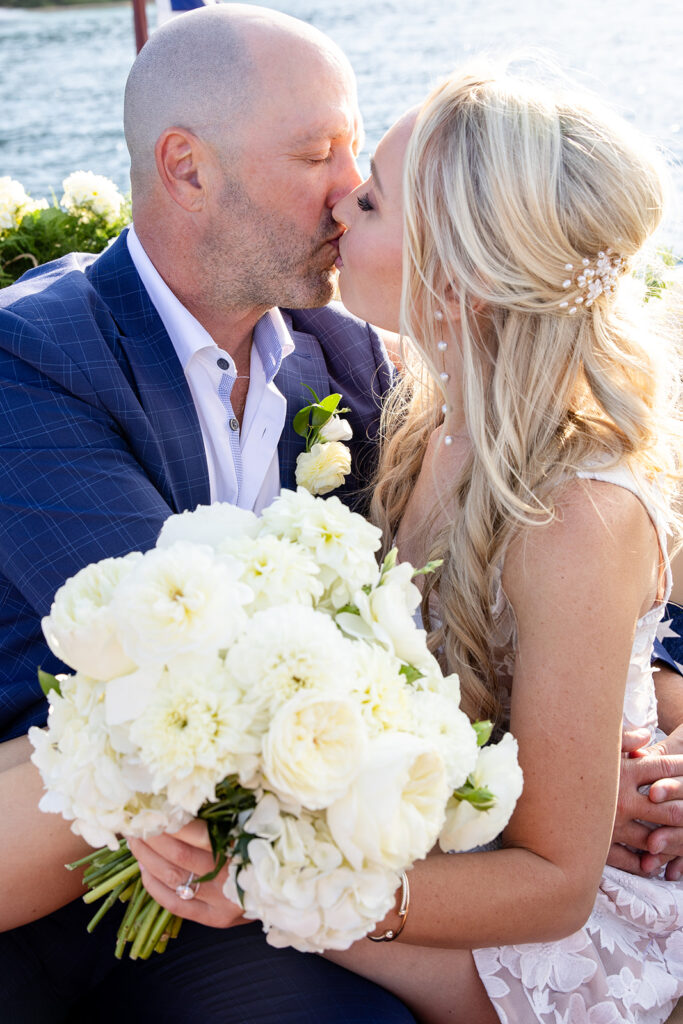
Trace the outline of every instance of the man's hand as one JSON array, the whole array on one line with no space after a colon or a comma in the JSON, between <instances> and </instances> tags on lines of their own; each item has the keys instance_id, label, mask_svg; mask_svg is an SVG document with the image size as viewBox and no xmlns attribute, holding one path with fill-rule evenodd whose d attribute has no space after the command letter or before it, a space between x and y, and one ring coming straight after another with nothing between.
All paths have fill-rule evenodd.
<instances>
[{"instance_id":1,"label":"man's hand","mask_svg":"<svg viewBox=\"0 0 683 1024\"><path fill-rule=\"evenodd\" d=\"M656 874L665 863L667 880L678 881L683 873L683 724L671 732L667 739L648 747L642 745L648 741L647 729L623 733L622 750L625 755L622 759L617 811L607 864L643 876ZM639 793L639 787L650 785L649 794ZM632 847L642 852L634 854L626 847ZM649 828L643 822L659 827Z\"/></svg>"},{"instance_id":2,"label":"man's hand","mask_svg":"<svg viewBox=\"0 0 683 1024\"><path fill-rule=\"evenodd\" d=\"M144 840L128 838L129 847L140 864L143 886L158 903L178 916L217 928L225 928L244 923L242 908L229 901L222 893L228 870L227 864L213 880L201 883L193 900L181 900L175 891L177 886L186 883L191 872L197 877L207 874L215 867L205 822L195 819L174 835L166 833Z\"/></svg>"}]
</instances>

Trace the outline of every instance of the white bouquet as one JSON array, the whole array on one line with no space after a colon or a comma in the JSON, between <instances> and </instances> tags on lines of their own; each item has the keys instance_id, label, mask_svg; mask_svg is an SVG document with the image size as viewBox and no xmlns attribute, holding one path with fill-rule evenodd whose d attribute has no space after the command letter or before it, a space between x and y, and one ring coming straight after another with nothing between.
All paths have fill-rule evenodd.
<instances>
[{"instance_id":1,"label":"white bouquet","mask_svg":"<svg viewBox=\"0 0 683 1024\"><path fill-rule=\"evenodd\" d=\"M51 704L47 730L33 728L29 734L46 788L40 808L62 814L91 845L106 848L84 859L87 902L106 896L91 925L118 899L128 902L115 953L144 958L178 932L179 920L157 906L141 885L138 866L120 836L145 836L178 829L197 815L207 821L218 870L229 860L226 896L242 905L248 918L261 919L270 944L308 951L344 948L373 929L392 907L401 872L428 853L443 833L451 850L487 841L508 821L521 786L514 740L505 746L500 803L478 767L490 729L470 722L460 709L458 677L443 675L412 615L421 599L410 564L397 564L395 551L378 567L379 531L335 498L316 498L302 488L282 493L261 517L220 503L168 518L154 549L88 565L59 590L43 629L51 650L75 671L58 679L41 673ZM463 802L472 814L458 815Z\"/></svg>"}]
</instances>

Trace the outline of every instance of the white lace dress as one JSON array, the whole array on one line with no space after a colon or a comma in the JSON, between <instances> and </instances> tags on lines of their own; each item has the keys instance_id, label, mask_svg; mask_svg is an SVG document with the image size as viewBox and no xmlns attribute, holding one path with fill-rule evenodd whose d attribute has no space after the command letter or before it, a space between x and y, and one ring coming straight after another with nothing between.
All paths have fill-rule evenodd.
<instances>
[{"instance_id":1,"label":"white lace dress","mask_svg":"<svg viewBox=\"0 0 683 1024\"><path fill-rule=\"evenodd\" d=\"M639 1024L662 1024L683 994L683 885L658 878L646 879L606 866L590 918L582 929L561 941L480 949L472 951L479 974L502 1024ZM628 727L648 727L654 737L657 724L657 711L650 659L656 628L663 611L663 602L658 602L637 624L626 687L623 720ZM636 485L628 471L617 469L580 475L626 486L642 499L658 531L662 552L666 552L665 536L655 504ZM668 598L671 586L671 572L666 562L664 601ZM502 591L497 611L504 612Z\"/></svg>"}]
</instances>

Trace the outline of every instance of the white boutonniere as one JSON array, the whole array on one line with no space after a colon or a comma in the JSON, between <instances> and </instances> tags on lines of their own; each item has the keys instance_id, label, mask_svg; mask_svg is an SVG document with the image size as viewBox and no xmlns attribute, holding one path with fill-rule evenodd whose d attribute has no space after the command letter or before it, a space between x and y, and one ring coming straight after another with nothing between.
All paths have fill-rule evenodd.
<instances>
[{"instance_id":1,"label":"white boutonniere","mask_svg":"<svg viewBox=\"0 0 683 1024\"><path fill-rule=\"evenodd\" d=\"M352 439L352 429L348 422L340 418L342 414L349 412L348 408L338 408L342 396L336 392L320 400L312 388L307 386L315 401L299 411L294 418L293 427L296 433L306 439L306 450L297 457L296 470L296 483L314 495L325 495L342 485L351 468L351 452L343 442Z\"/></svg>"}]
</instances>

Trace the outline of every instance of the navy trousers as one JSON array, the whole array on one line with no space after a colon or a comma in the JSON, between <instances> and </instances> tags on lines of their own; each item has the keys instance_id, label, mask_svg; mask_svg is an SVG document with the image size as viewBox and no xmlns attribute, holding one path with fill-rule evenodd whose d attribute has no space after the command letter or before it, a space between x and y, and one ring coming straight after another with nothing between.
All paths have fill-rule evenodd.
<instances>
[{"instance_id":1,"label":"navy trousers","mask_svg":"<svg viewBox=\"0 0 683 1024\"><path fill-rule=\"evenodd\" d=\"M151 1024L161 1021L167 1024L415 1024L414 1018L402 1002L382 988L314 954L302 954L290 949L278 950L268 947L258 922L221 931L184 921L179 938L169 943L166 952L144 961L116 960L112 953L120 916L115 907L89 936L84 929L94 910L78 900L47 917L0 935L0 1021L4 1024Z\"/></svg>"}]
</instances>

